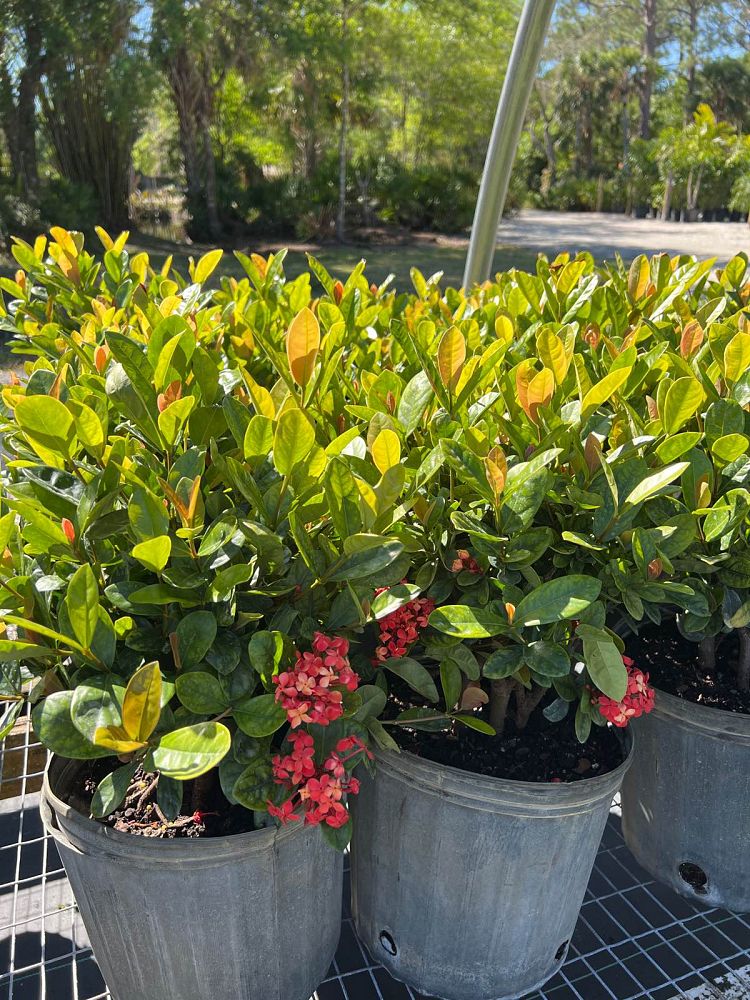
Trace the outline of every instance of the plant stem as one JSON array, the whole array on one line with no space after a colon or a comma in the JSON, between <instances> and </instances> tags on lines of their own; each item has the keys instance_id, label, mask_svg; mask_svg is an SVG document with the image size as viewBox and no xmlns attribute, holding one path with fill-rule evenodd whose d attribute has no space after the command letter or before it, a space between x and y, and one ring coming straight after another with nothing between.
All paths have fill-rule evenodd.
<instances>
[{"instance_id":1,"label":"plant stem","mask_svg":"<svg viewBox=\"0 0 750 1000\"><path fill-rule=\"evenodd\" d=\"M750 691L750 628L746 627L738 628L739 648L737 675L738 686L741 691Z\"/></svg>"},{"instance_id":2,"label":"plant stem","mask_svg":"<svg viewBox=\"0 0 750 1000\"><path fill-rule=\"evenodd\" d=\"M702 667L709 672L713 672L715 668L716 650L716 636L706 636L699 642L699 656Z\"/></svg>"},{"instance_id":3,"label":"plant stem","mask_svg":"<svg viewBox=\"0 0 750 1000\"><path fill-rule=\"evenodd\" d=\"M525 728L532 713L540 703L547 689L539 685L533 685L531 691L528 691L519 684L516 688L515 692L516 706L516 725L517 729L521 730Z\"/></svg>"},{"instance_id":4,"label":"plant stem","mask_svg":"<svg viewBox=\"0 0 750 1000\"><path fill-rule=\"evenodd\" d=\"M514 682L508 678L500 680L492 680L490 687L490 724L495 730L497 736L501 736L504 730L509 700L513 689Z\"/></svg>"}]
</instances>

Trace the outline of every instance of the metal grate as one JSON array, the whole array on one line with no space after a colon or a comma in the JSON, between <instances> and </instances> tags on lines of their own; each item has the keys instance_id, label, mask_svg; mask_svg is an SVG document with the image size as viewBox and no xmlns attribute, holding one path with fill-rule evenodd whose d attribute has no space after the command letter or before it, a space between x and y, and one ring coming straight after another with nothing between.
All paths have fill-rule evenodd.
<instances>
[{"instance_id":1,"label":"metal grate","mask_svg":"<svg viewBox=\"0 0 750 1000\"><path fill-rule=\"evenodd\" d=\"M695 906L649 878L636 864L622 841L617 806L613 808L565 966L545 987L526 1000L662 1000L722 998L726 1000L750 1000L750 917ZM0 758L0 970L0 1000L109 1000L53 841L45 837L36 805L46 758L41 746L29 737L28 719L21 719L5 743ZM371 959L356 938L349 911L347 878L341 938L335 961L312 1000L421 1000L420 995L398 983Z\"/></svg>"}]
</instances>

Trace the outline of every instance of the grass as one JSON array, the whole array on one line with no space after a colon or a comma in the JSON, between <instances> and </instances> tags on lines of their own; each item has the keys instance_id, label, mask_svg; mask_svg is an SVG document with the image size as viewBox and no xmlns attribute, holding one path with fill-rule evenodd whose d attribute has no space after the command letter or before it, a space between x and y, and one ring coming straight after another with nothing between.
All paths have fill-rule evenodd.
<instances>
[{"instance_id":1,"label":"grass","mask_svg":"<svg viewBox=\"0 0 750 1000\"><path fill-rule=\"evenodd\" d=\"M345 278L363 257L367 262L366 275L378 285L392 272L395 276L395 289L413 291L409 275L412 267L416 267L427 277L438 271L444 272L443 285L461 286L467 243L464 239L421 235L408 242L401 242L341 245L325 245L261 241L238 247L247 253L256 251L265 255L288 245L289 251L285 264L285 273L292 278L307 269L306 252L314 253L334 276ZM197 258L209 249L210 245L178 243L134 232L128 246L131 252L147 251L155 268L160 267L168 255L172 255L179 271L186 275L189 257ZM494 270L503 270L513 267L534 270L536 253L530 250L507 246L497 248ZM216 274L242 277L245 273L228 247ZM0 274L11 276L17 267L9 255L0 254ZM97 240L93 241L94 253L101 251Z\"/></svg>"},{"instance_id":2,"label":"grass","mask_svg":"<svg viewBox=\"0 0 750 1000\"><path fill-rule=\"evenodd\" d=\"M291 279L308 269L306 252L315 255L335 277L345 278L363 257L367 262L366 275L378 285L392 272L395 276L395 287L400 290L411 290L410 269L415 266L427 277L438 271L444 272L443 285L461 286L467 245L467 240L445 237L419 236L408 242L330 245L260 242L255 246L242 246L243 253L255 251L265 255L287 245L289 251L285 263L285 272ZM155 264L160 265L168 254L173 254L178 270L187 274L188 257L199 257L210 246L173 243L135 233L130 245L132 250L146 250ZM501 246L496 252L495 269L500 271L516 266L530 271L535 268L536 252L525 249ZM216 273L241 277L244 273L232 252L228 249Z\"/></svg>"}]
</instances>

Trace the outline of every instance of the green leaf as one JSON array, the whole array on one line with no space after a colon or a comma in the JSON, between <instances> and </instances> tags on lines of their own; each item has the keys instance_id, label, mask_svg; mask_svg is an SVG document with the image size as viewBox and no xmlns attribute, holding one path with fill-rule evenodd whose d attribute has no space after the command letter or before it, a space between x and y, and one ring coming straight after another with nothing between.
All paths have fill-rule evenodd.
<instances>
[{"instance_id":1,"label":"green leaf","mask_svg":"<svg viewBox=\"0 0 750 1000\"><path fill-rule=\"evenodd\" d=\"M136 544L131 551L131 555L149 569L156 573L160 573L166 565L169 559L172 544L170 536L162 535Z\"/></svg>"},{"instance_id":2,"label":"green leaf","mask_svg":"<svg viewBox=\"0 0 750 1000\"><path fill-rule=\"evenodd\" d=\"M55 468L64 468L66 458L70 456L75 437L75 430L73 417L65 405L53 396L47 395L28 395L16 403L14 410L14 418L34 450L45 463Z\"/></svg>"},{"instance_id":3,"label":"green leaf","mask_svg":"<svg viewBox=\"0 0 750 1000\"><path fill-rule=\"evenodd\" d=\"M353 719L360 722L379 717L385 707L387 699L385 693L382 688L374 684L367 684L359 687L356 692L362 697L362 703L353 715Z\"/></svg>"},{"instance_id":4,"label":"green leaf","mask_svg":"<svg viewBox=\"0 0 750 1000\"><path fill-rule=\"evenodd\" d=\"M337 563L334 571L328 575L328 579L335 581L357 580L370 576L383 570L392 564L403 551L404 547L402 543L395 540L382 540L376 536L365 536L373 539L373 543L368 547L359 549L344 557L342 562Z\"/></svg>"},{"instance_id":5,"label":"green leaf","mask_svg":"<svg viewBox=\"0 0 750 1000\"><path fill-rule=\"evenodd\" d=\"M201 715L217 715L228 708L228 702L218 678L208 672L192 670L178 675L175 682L177 696L182 704L191 712Z\"/></svg>"},{"instance_id":6,"label":"green leaf","mask_svg":"<svg viewBox=\"0 0 750 1000\"><path fill-rule=\"evenodd\" d=\"M579 625L576 634L583 639L583 659L589 674L596 687L606 695L618 702L623 699L627 691L627 671L620 652L611 635L604 630L587 625Z\"/></svg>"},{"instance_id":7,"label":"green leaf","mask_svg":"<svg viewBox=\"0 0 750 1000\"><path fill-rule=\"evenodd\" d=\"M245 432L242 444L245 459L251 462L256 459L265 458L270 452L273 446L274 435L273 430L273 422L266 416L256 414L250 420Z\"/></svg>"},{"instance_id":8,"label":"green leaf","mask_svg":"<svg viewBox=\"0 0 750 1000\"><path fill-rule=\"evenodd\" d=\"M243 699L234 706L233 711L234 718L241 730L248 735L257 738L272 735L287 721L286 711L276 701L273 692L261 695Z\"/></svg>"},{"instance_id":9,"label":"green leaf","mask_svg":"<svg viewBox=\"0 0 750 1000\"><path fill-rule=\"evenodd\" d=\"M461 639L484 638L500 634L508 629L508 621L484 608L477 608L464 605L445 605L432 612L429 619L430 626L444 633Z\"/></svg>"},{"instance_id":10,"label":"green leaf","mask_svg":"<svg viewBox=\"0 0 750 1000\"><path fill-rule=\"evenodd\" d=\"M714 441L711 446L711 453L723 463L728 464L747 454L750 445L750 441L746 435L734 433L722 436Z\"/></svg>"},{"instance_id":11,"label":"green leaf","mask_svg":"<svg viewBox=\"0 0 750 1000\"><path fill-rule=\"evenodd\" d=\"M216 722L204 722L175 730L164 735L153 753L154 766L162 774L180 781L190 780L199 776L217 765L231 748L231 735L226 726Z\"/></svg>"},{"instance_id":12,"label":"green leaf","mask_svg":"<svg viewBox=\"0 0 750 1000\"><path fill-rule=\"evenodd\" d=\"M585 743L588 739L590 734L592 723L591 717L588 713L584 712L580 703L579 704L576 711L575 720L575 733L580 743Z\"/></svg>"},{"instance_id":13,"label":"green leaf","mask_svg":"<svg viewBox=\"0 0 750 1000\"><path fill-rule=\"evenodd\" d=\"M128 518L135 534L138 539L143 541L169 534L169 517L164 503L142 487L138 486L133 489L132 497L128 505Z\"/></svg>"},{"instance_id":14,"label":"green leaf","mask_svg":"<svg viewBox=\"0 0 750 1000\"><path fill-rule=\"evenodd\" d=\"M276 469L283 476L289 475L293 469L307 458L315 443L315 432L310 422L300 410L295 408L285 411L278 420L273 445L273 462Z\"/></svg>"},{"instance_id":15,"label":"green leaf","mask_svg":"<svg viewBox=\"0 0 750 1000\"><path fill-rule=\"evenodd\" d=\"M635 505L653 496L676 479L690 466L690 462L678 462L666 467L647 477L637 484L624 501L624 505Z\"/></svg>"},{"instance_id":16,"label":"green leaf","mask_svg":"<svg viewBox=\"0 0 750 1000\"><path fill-rule=\"evenodd\" d=\"M515 645L495 650L488 658L483 665L482 673L484 677L493 680L500 680L514 675L524 664L523 646Z\"/></svg>"},{"instance_id":17,"label":"green leaf","mask_svg":"<svg viewBox=\"0 0 750 1000\"><path fill-rule=\"evenodd\" d=\"M659 445L656 449L656 454L660 462L667 464L674 461L689 451L697 444L701 437L701 433L697 431L692 432L684 432L668 438Z\"/></svg>"},{"instance_id":18,"label":"green leaf","mask_svg":"<svg viewBox=\"0 0 750 1000\"><path fill-rule=\"evenodd\" d=\"M337 533L342 540L354 535L361 530L362 522L360 511L360 495L353 476L346 462L338 456L334 456L328 464L324 474L324 490L331 518Z\"/></svg>"},{"instance_id":19,"label":"green leaf","mask_svg":"<svg viewBox=\"0 0 750 1000\"><path fill-rule=\"evenodd\" d=\"M583 423L626 382L632 369L627 367L612 371L590 389L583 398L581 406L581 422Z\"/></svg>"},{"instance_id":20,"label":"green leaf","mask_svg":"<svg viewBox=\"0 0 750 1000\"><path fill-rule=\"evenodd\" d=\"M450 711L457 705L461 696L462 684L461 672L454 662L449 659L441 661L440 668L440 674L442 687L447 710Z\"/></svg>"},{"instance_id":21,"label":"green leaf","mask_svg":"<svg viewBox=\"0 0 750 1000\"><path fill-rule=\"evenodd\" d=\"M426 668L410 657L395 657L382 661L382 666L402 679L414 690L430 701L437 702L439 697L437 689L433 680Z\"/></svg>"},{"instance_id":22,"label":"green leaf","mask_svg":"<svg viewBox=\"0 0 750 1000\"><path fill-rule=\"evenodd\" d=\"M112 755L111 751L89 742L74 725L71 716L71 705L74 691L67 690L51 694L35 707L32 714L32 720L34 731L43 745L54 753L69 759L93 759Z\"/></svg>"},{"instance_id":23,"label":"green leaf","mask_svg":"<svg viewBox=\"0 0 750 1000\"><path fill-rule=\"evenodd\" d=\"M462 713L454 715L453 718L466 726L486 735L491 736L496 736L496 731L493 727L476 716Z\"/></svg>"},{"instance_id":24,"label":"green leaf","mask_svg":"<svg viewBox=\"0 0 750 1000\"><path fill-rule=\"evenodd\" d=\"M100 677L92 678L84 683L78 684L73 692L70 711L73 724L86 739L92 742L97 728L120 725L121 719L121 706L125 691L124 684L119 678L115 681L110 674Z\"/></svg>"},{"instance_id":25,"label":"green leaf","mask_svg":"<svg viewBox=\"0 0 750 1000\"><path fill-rule=\"evenodd\" d=\"M277 787L274 782L271 764L266 755L258 754L242 771L235 781L233 786L232 793L237 802L251 810L265 810Z\"/></svg>"},{"instance_id":26,"label":"green leaf","mask_svg":"<svg viewBox=\"0 0 750 1000\"><path fill-rule=\"evenodd\" d=\"M84 649L89 650L99 618L99 594L96 579L90 565L84 563L73 575L69 583L65 600L70 623L75 637Z\"/></svg>"},{"instance_id":27,"label":"green leaf","mask_svg":"<svg viewBox=\"0 0 750 1000\"><path fill-rule=\"evenodd\" d=\"M371 604L371 617L376 620L384 617L418 597L420 593L420 588L410 584L398 584L383 591L374 598Z\"/></svg>"},{"instance_id":28,"label":"green leaf","mask_svg":"<svg viewBox=\"0 0 750 1000\"><path fill-rule=\"evenodd\" d=\"M158 427L166 443L171 447L175 445L183 428L195 405L195 397L187 396L176 400L168 405L158 416Z\"/></svg>"},{"instance_id":29,"label":"green leaf","mask_svg":"<svg viewBox=\"0 0 750 1000\"><path fill-rule=\"evenodd\" d=\"M425 372L420 371L409 381L404 390L400 400L397 412L397 418L402 425L407 436L413 432L419 425L423 414L433 398L434 393L428 377Z\"/></svg>"},{"instance_id":30,"label":"green leaf","mask_svg":"<svg viewBox=\"0 0 750 1000\"><path fill-rule=\"evenodd\" d=\"M560 620L573 618L597 599L601 590L601 581L589 576L581 575L571 575L557 578L543 583L522 599L517 606L514 615L514 622L526 626L552 623Z\"/></svg>"},{"instance_id":31,"label":"green leaf","mask_svg":"<svg viewBox=\"0 0 750 1000\"><path fill-rule=\"evenodd\" d=\"M99 782L91 802L91 814L98 818L106 817L116 810L125 798L138 765L139 761L132 761L107 775Z\"/></svg>"},{"instance_id":32,"label":"green leaf","mask_svg":"<svg viewBox=\"0 0 750 1000\"><path fill-rule=\"evenodd\" d=\"M343 853L349 844L352 835L353 827L351 816L344 825L335 828L323 822L320 826L323 837L330 846L339 853Z\"/></svg>"},{"instance_id":33,"label":"green leaf","mask_svg":"<svg viewBox=\"0 0 750 1000\"><path fill-rule=\"evenodd\" d=\"M273 676L277 674L284 650L284 641L281 632L273 631L259 630L252 635L248 644L248 655L250 664L259 675L266 687L270 688Z\"/></svg>"},{"instance_id":34,"label":"green leaf","mask_svg":"<svg viewBox=\"0 0 750 1000\"><path fill-rule=\"evenodd\" d=\"M565 649L559 644L545 640L539 640L529 644L525 649L524 657L529 668L542 676L551 678L564 676L570 673L571 667L570 657Z\"/></svg>"},{"instance_id":35,"label":"green leaf","mask_svg":"<svg viewBox=\"0 0 750 1000\"><path fill-rule=\"evenodd\" d=\"M676 380L670 385L663 404L662 423L667 434L671 435L676 433L697 411L704 398L704 391L699 381L691 376L687 376Z\"/></svg>"},{"instance_id":36,"label":"green leaf","mask_svg":"<svg viewBox=\"0 0 750 1000\"><path fill-rule=\"evenodd\" d=\"M157 803L162 812L170 822L177 818L181 811L183 798L183 786L181 782L160 773L157 786Z\"/></svg>"},{"instance_id":37,"label":"green leaf","mask_svg":"<svg viewBox=\"0 0 750 1000\"><path fill-rule=\"evenodd\" d=\"M205 659L206 655L215 641L217 632L217 619L211 611L195 611L185 616L177 625L176 634L181 666L184 668L196 665Z\"/></svg>"}]
</instances>

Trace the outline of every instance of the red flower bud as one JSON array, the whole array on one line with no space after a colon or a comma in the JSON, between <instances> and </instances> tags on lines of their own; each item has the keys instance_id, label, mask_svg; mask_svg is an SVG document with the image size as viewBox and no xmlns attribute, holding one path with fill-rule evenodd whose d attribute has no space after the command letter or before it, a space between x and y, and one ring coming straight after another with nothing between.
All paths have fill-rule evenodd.
<instances>
[{"instance_id":1,"label":"red flower bud","mask_svg":"<svg viewBox=\"0 0 750 1000\"><path fill-rule=\"evenodd\" d=\"M333 287L333 296L336 304L340 304L344 294L344 285L340 280L336 280Z\"/></svg>"},{"instance_id":2,"label":"red flower bud","mask_svg":"<svg viewBox=\"0 0 750 1000\"><path fill-rule=\"evenodd\" d=\"M74 524L67 518L62 518L61 523L61 527L66 537L71 544L75 543L76 534Z\"/></svg>"}]
</instances>

